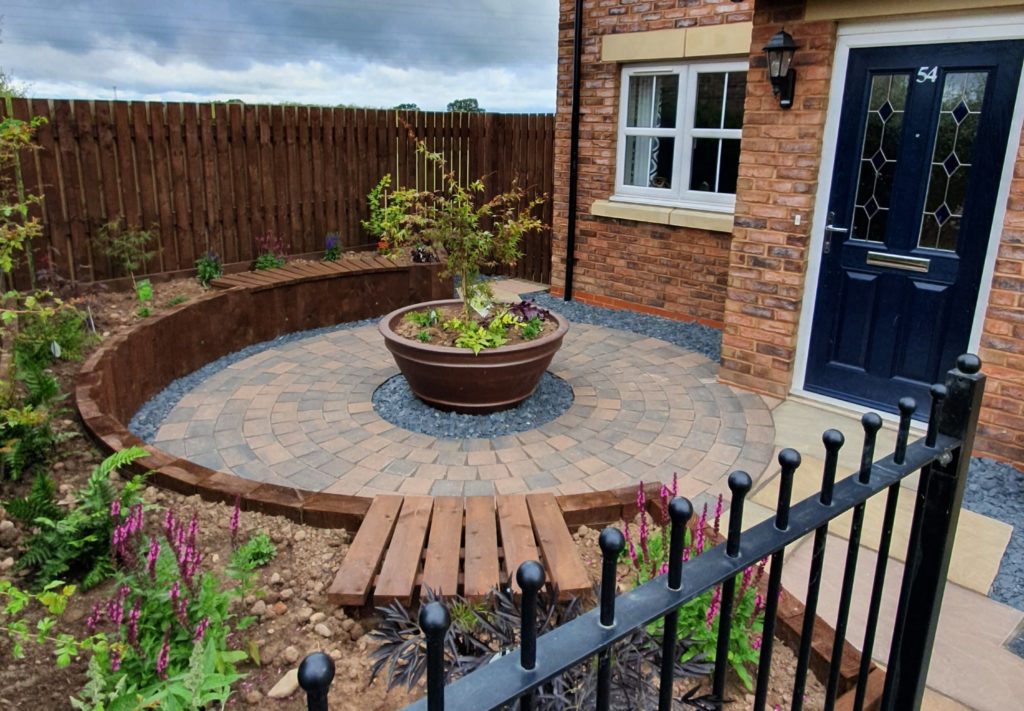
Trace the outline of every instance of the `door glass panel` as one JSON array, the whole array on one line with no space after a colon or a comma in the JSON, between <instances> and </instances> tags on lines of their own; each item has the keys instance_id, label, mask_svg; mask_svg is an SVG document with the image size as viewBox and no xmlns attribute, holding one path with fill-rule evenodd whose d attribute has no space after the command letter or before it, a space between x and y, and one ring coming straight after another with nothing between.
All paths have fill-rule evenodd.
<instances>
[{"instance_id":1,"label":"door glass panel","mask_svg":"<svg viewBox=\"0 0 1024 711\"><path fill-rule=\"evenodd\" d=\"M629 80L629 92L627 110L627 126L637 128L675 128L678 102L679 78L678 74L666 74L664 75L632 75Z\"/></svg>"},{"instance_id":2,"label":"door glass panel","mask_svg":"<svg viewBox=\"0 0 1024 711\"><path fill-rule=\"evenodd\" d=\"M920 227L918 246L943 250L956 251L973 152L988 76L986 72L949 72L945 77L929 177L928 190Z\"/></svg>"},{"instance_id":3,"label":"door glass panel","mask_svg":"<svg viewBox=\"0 0 1024 711\"><path fill-rule=\"evenodd\" d=\"M855 239L884 242L897 156L901 145L904 113L909 83L907 74L875 74L872 79L860 160L857 196L855 200L852 232Z\"/></svg>"}]
</instances>

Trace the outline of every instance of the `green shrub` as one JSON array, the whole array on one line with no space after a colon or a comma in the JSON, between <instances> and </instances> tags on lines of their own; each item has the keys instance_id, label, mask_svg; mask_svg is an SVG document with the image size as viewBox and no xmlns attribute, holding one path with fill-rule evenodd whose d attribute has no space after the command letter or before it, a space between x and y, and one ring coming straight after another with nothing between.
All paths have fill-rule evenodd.
<instances>
[{"instance_id":1,"label":"green shrub","mask_svg":"<svg viewBox=\"0 0 1024 711\"><path fill-rule=\"evenodd\" d=\"M50 309L37 309L33 307L18 315L18 328L13 347L16 366L20 369L43 369L58 359L77 361L83 357L86 349L94 340L86 328L87 315L70 305L61 303Z\"/></svg>"},{"instance_id":2,"label":"green shrub","mask_svg":"<svg viewBox=\"0 0 1024 711\"><path fill-rule=\"evenodd\" d=\"M223 266L219 255L212 251L209 251L196 261L197 279L203 287L208 287L211 281L223 275Z\"/></svg>"},{"instance_id":3,"label":"green shrub","mask_svg":"<svg viewBox=\"0 0 1024 711\"><path fill-rule=\"evenodd\" d=\"M257 255L253 268L256 270L264 270L278 268L285 266L286 262L285 256L285 249L281 240L272 233L270 232L256 239L257 251Z\"/></svg>"},{"instance_id":4,"label":"green shrub","mask_svg":"<svg viewBox=\"0 0 1024 711\"><path fill-rule=\"evenodd\" d=\"M262 531L254 534L243 544L232 553L231 560L232 565L240 570L249 571L266 566L276 557L277 551L275 546L266 532Z\"/></svg>"},{"instance_id":5,"label":"green shrub","mask_svg":"<svg viewBox=\"0 0 1024 711\"><path fill-rule=\"evenodd\" d=\"M20 570L27 570L34 587L39 588L54 580L80 581L83 589L92 588L110 577L114 572L110 541L115 529L122 526L120 511L130 511L136 522L141 522L142 508L140 493L143 477L136 477L126 484L121 494L117 495L110 481L111 473L148 454L143 448L133 447L111 455L94 470L84 488L75 494L75 506L67 512L48 505L54 501L53 486L35 485L27 498L3 504L10 515L37 529L27 540L25 550L15 566ZM48 508L51 515L26 518L36 511Z\"/></svg>"},{"instance_id":6,"label":"green shrub","mask_svg":"<svg viewBox=\"0 0 1024 711\"><path fill-rule=\"evenodd\" d=\"M47 462L57 441L57 437L51 424L49 411L45 408L38 408L32 405L26 405L22 407L11 407L0 411L0 479L4 478L17 480L24 474L41 466Z\"/></svg>"}]
</instances>

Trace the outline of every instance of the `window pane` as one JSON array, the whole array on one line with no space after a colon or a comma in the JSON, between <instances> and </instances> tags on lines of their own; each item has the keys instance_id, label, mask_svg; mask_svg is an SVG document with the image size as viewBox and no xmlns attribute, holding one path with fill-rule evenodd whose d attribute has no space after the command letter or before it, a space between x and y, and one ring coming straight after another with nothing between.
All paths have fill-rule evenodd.
<instances>
[{"instance_id":1,"label":"window pane","mask_svg":"<svg viewBox=\"0 0 1024 711\"><path fill-rule=\"evenodd\" d=\"M679 76L675 74L656 75L634 75L630 77L627 113L627 126L642 128L675 128L679 85Z\"/></svg>"},{"instance_id":2,"label":"window pane","mask_svg":"<svg viewBox=\"0 0 1024 711\"><path fill-rule=\"evenodd\" d=\"M721 156L719 166L719 180L717 192L722 193L735 194L738 175L738 167L740 152L740 139L722 139Z\"/></svg>"},{"instance_id":3,"label":"window pane","mask_svg":"<svg viewBox=\"0 0 1024 711\"><path fill-rule=\"evenodd\" d=\"M625 171L623 181L625 185L670 189L671 185L675 138L662 137L629 136L626 138L625 155Z\"/></svg>"},{"instance_id":4,"label":"window pane","mask_svg":"<svg viewBox=\"0 0 1024 711\"><path fill-rule=\"evenodd\" d=\"M727 73L698 73L694 128L722 128L723 100L725 93Z\"/></svg>"},{"instance_id":5,"label":"window pane","mask_svg":"<svg viewBox=\"0 0 1024 711\"><path fill-rule=\"evenodd\" d=\"M735 194L737 180L740 149L740 139L731 139L698 138L693 140L693 150L691 164L690 189L695 191L712 192L727 194Z\"/></svg>"},{"instance_id":6,"label":"window pane","mask_svg":"<svg viewBox=\"0 0 1024 711\"><path fill-rule=\"evenodd\" d=\"M697 78L697 90L694 121L694 128L727 129L742 129L743 107L745 98L746 72L718 72L716 73L698 73Z\"/></svg>"},{"instance_id":7,"label":"window pane","mask_svg":"<svg viewBox=\"0 0 1024 711\"><path fill-rule=\"evenodd\" d=\"M742 128L745 97L745 91L747 79L747 72L730 72L728 76L724 123L724 129L738 129Z\"/></svg>"}]
</instances>

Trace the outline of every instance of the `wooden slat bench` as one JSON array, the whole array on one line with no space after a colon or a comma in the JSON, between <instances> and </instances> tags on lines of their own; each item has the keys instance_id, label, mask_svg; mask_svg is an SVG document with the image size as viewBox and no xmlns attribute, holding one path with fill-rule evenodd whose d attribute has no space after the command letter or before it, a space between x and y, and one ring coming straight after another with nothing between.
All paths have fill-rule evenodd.
<instances>
[{"instance_id":1,"label":"wooden slat bench","mask_svg":"<svg viewBox=\"0 0 1024 711\"><path fill-rule=\"evenodd\" d=\"M544 563L549 589L556 588L562 600L591 591L591 581L553 494L539 493L491 497L467 497L379 496L374 499L329 590L327 599L334 604L349 606L380 605L396 600L406 606L429 588L443 595L461 594L470 599L480 599L495 587L511 584L516 591L515 572L521 563L532 558Z\"/></svg>"}]
</instances>

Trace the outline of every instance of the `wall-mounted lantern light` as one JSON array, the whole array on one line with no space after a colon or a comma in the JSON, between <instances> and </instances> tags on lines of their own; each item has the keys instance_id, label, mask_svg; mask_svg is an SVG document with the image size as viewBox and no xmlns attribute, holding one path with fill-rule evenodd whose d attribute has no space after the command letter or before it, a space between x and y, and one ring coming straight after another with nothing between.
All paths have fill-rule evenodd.
<instances>
[{"instance_id":1,"label":"wall-mounted lantern light","mask_svg":"<svg viewBox=\"0 0 1024 711\"><path fill-rule=\"evenodd\" d=\"M795 82L795 71L791 66L794 53L798 47L791 36L783 30L774 34L763 49L767 58L768 72L774 94L779 98L781 108L788 109L792 106Z\"/></svg>"}]
</instances>

